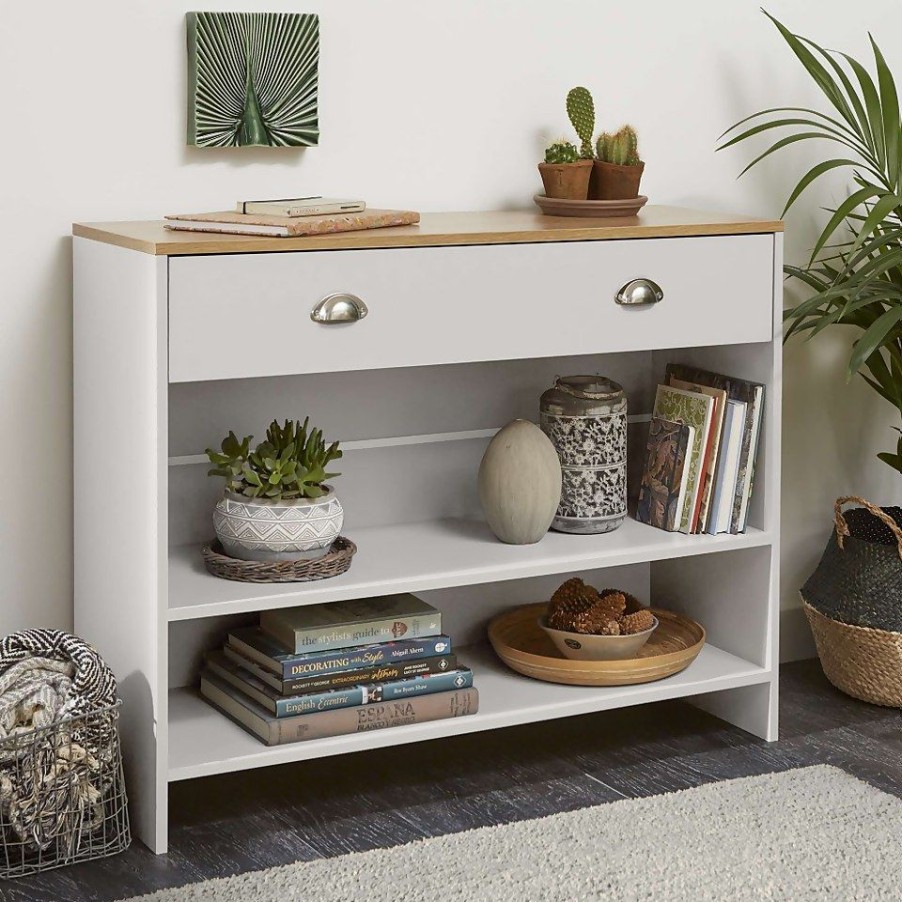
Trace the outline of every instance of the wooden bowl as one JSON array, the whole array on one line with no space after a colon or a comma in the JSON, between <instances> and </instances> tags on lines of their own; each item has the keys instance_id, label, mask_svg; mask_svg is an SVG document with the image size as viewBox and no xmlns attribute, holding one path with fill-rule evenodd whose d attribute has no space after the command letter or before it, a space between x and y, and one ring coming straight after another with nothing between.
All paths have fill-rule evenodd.
<instances>
[{"instance_id":1,"label":"wooden bowl","mask_svg":"<svg viewBox=\"0 0 902 902\"><path fill-rule=\"evenodd\" d=\"M538 620L538 625L550 638L560 653L566 658L576 660L622 660L636 657L658 626L657 617L652 627L639 633L619 635L605 635L583 634L555 629L547 625L547 618L543 615Z\"/></svg>"},{"instance_id":2,"label":"wooden bowl","mask_svg":"<svg viewBox=\"0 0 902 902\"><path fill-rule=\"evenodd\" d=\"M495 652L512 669L527 676L548 682L587 686L610 686L638 684L665 678L683 670L695 660L705 644L705 630L696 622L677 613L653 608L652 612L658 620L658 627L635 658L624 660L590 661L567 659L560 653L546 633L538 626L538 619L547 609L547 602L514 608L499 615L489 625L488 635Z\"/></svg>"}]
</instances>

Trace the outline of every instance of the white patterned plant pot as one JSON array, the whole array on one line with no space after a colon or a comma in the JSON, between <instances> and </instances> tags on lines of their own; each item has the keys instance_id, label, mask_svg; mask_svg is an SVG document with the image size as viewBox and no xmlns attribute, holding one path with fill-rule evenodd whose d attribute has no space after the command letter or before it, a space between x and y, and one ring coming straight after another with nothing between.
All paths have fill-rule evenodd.
<instances>
[{"instance_id":1,"label":"white patterned plant pot","mask_svg":"<svg viewBox=\"0 0 902 902\"><path fill-rule=\"evenodd\" d=\"M277 561L320 558L326 554L335 539L339 536L343 523L343 509L331 487L326 487L326 494L317 499L298 499L278 502L249 498L226 491L213 510L213 521L215 533L226 554L237 559L259 561Z\"/></svg>"}]
</instances>

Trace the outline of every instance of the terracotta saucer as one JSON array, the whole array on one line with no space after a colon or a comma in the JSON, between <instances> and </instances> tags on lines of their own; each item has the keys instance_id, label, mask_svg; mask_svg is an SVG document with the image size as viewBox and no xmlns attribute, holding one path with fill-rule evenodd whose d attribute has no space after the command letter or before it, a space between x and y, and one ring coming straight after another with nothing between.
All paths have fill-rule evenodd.
<instances>
[{"instance_id":1,"label":"terracotta saucer","mask_svg":"<svg viewBox=\"0 0 902 902\"><path fill-rule=\"evenodd\" d=\"M577 217L620 217L635 216L648 200L647 196L641 195L635 198L623 200L578 200L550 198L543 194L538 194L533 197L535 202L546 215Z\"/></svg>"}]
</instances>

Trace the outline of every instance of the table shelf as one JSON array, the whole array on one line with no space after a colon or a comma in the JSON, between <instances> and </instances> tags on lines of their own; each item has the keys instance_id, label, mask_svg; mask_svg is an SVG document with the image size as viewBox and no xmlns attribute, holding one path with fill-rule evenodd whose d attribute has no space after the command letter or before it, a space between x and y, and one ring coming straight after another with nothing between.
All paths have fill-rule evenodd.
<instances>
[{"instance_id":1,"label":"table shelf","mask_svg":"<svg viewBox=\"0 0 902 902\"><path fill-rule=\"evenodd\" d=\"M624 687L575 687L542 682L520 675L506 667L487 644L465 647L459 652L462 662L474 670L474 684L480 694L479 712L473 715L357 734L268 747L204 700L193 688L182 688L169 692L169 749L168 772L170 782L221 773L311 759L462 734L688 696L770 682L771 674L764 668L708 644L686 670L660 681Z\"/></svg>"},{"instance_id":2,"label":"table shelf","mask_svg":"<svg viewBox=\"0 0 902 902\"><path fill-rule=\"evenodd\" d=\"M764 739L777 738L782 347L782 223L647 205L636 218L566 221L533 213L429 214L419 226L293 240L167 233L160 222L77 225L74 258L74 630L98 649L118 677L134 834L158 854L167 851L169 782L681 697ZM611 535L583 536L550 533L534 546L505 546L480 521L477 472L488 436L502 422L535 416L541 394L560 373L603 373L623 385L634 413L648 414L658 385L673 361L759 383L766 394L747 521L755 526L742 535L687 535L664 532L629 519ZM475 673L481 711L469 717L268 748L202 700L193 689L205 653L262 610L403 592L421 593L443 613L443 625ZM231 431L260 437L270 417L308 417L328 435L350 438L340 470L346 532L359 548L350 570L338 577L311 583L253 584L216 579L203 566L201 544L212 537L210 517L220 486L207 478L200 451ZM488 621L507 607L548 597L564 579L575 574L601 586L612 585L701 622L711 642L687 671L658 682L632 687L595 689L544 684L509 672L482 643ZM372 312L363 322L324 329L308 315L320 298L336 291L358 292ZM637 311L614 302L621 286L638 277L654 279L666 293L664 301ZM630 494L634 498L646 452L646 432L633 421L629 437ZM240 320L245 313L278 326L274 335L256 339ZM128 441L128 453L97 453ZM127 543L127 554L109 553L116 541Z\"/></svg>"},{"instance_id":3,"label":"table shelf","mask_svg":"<svg viewBox=\"0 0 902 902\"><path fill-rule=\"evenodd\" d=\"M535 545L511 546L497 541L482 521L447 520L347 530L359 547L350 570L340 576L312 583L244 583L220 579L206 572L198 545L178 546L169 551L169 621L176 621L380 595L479 584L591 568L603 568L770 545L769 532L750 528L745 534L712 536L671 533L628 519L618 531L604 535L580 536L551 532Z\"/></svg>"}]
</instances>

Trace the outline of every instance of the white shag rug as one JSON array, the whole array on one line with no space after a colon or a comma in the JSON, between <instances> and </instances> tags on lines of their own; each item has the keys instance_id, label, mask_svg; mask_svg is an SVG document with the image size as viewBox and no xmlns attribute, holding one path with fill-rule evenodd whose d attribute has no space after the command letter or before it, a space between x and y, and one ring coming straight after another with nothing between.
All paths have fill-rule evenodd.
<instances>
[{"instance_id":1,"label":"white shag rug","mask_svg":"<svg viewBox=\"0 0 902 902\"><path fill-rule=\"evenodd\" d=\"M902 846L902 802L831 766L815 766L781 773L727 781L644 799L619 801L539 819L477 829L388 848L252 872L137 897L129 902L346 902L379 898L404 902L564 902L575 900L611 900L615 902L741 902L745 900L876 902L902 898L899 863Z\"/></svg>"}]
</instances>

